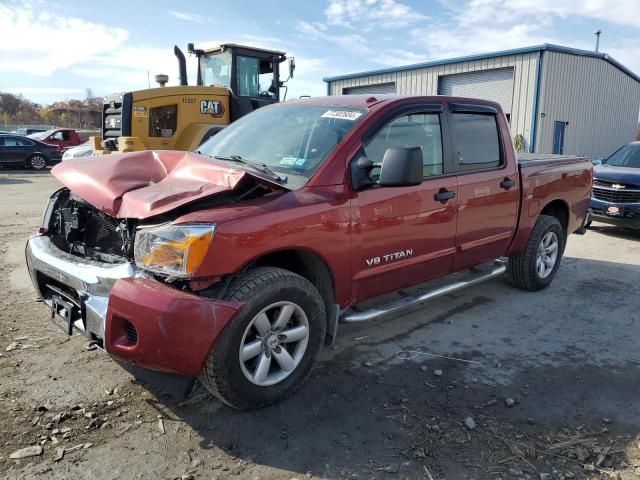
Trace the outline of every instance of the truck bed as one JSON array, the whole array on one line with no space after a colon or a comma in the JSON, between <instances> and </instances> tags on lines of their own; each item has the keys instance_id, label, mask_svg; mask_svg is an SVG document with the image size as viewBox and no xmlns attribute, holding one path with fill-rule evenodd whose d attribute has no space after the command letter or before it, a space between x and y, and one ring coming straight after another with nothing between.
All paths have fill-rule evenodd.
<instances>
[{"instance_id":1,"label":"truck bed","mask_svg":"<svg viewBox=\"0 0 640 480\"><path fill-rule=\"evenodd\" d=\"M519 165L525 167L551 164L558 163L558 164L565 163L570 163L578 161L590 161L589 157L581 156L547 154L527 153L516 153L516 158Z\"/></svg>"}]
</instances>

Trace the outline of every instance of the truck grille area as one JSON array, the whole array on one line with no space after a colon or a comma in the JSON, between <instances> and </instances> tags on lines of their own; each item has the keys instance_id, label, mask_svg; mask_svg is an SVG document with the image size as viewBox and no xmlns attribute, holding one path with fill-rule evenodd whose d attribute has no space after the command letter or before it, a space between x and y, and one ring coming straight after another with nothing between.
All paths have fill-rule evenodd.
<instances>
[{"instance_id":1,"label":"truck grille area","mask_svg":"<svg viewBox=\"0 0 640 480\"><path fill-rule=\"evenodd\" d=\"M71 194L67 189L63 189L52 201L56 203L52 207L48 225L48 233L55 245L62 250L76 256L109 263L119 263L130 260L134 236L134 230L126 221L118 220L109 216Z\"/></svg>"},{"instance_id":2,"label":"truck grille area","mask_svg":"<svg viewBox=\"0 0 640 480\"><path fill-rule=\"evenodd\" d=\"M116 140L118 137L131 135L131 119L132 97L132 93L125 93L123 94L115 94L105 97L103 106L102 125L102 135L103 141Z\"/></svg>"},{"instance_id":3,"label":"truck grille area","mask_svg":"<svg viewBox=\"0 0 640 480\"><path fill-rule=\"evenodd\" d=\"M594 198L604 201L615 203L640 203L640 190L624 186L624 188L616 188L612 186L615 184L601 181L596 181L593 187L592 193Z\"/></svg>"}]
</instances>

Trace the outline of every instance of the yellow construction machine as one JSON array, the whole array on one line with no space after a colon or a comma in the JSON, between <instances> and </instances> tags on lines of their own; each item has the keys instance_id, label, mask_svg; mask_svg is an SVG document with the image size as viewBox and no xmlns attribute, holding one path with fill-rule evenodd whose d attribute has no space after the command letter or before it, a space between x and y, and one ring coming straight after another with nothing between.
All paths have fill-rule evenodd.
<instances>
[{"instance_id":1,"label":"yellow construction machine","mask_svg":"<svg viewBox=\"0 0 640 480\"><path fill-rule=\"evenodd\" d=\"M168 81L167 75L156 75L155 80L161 86L132 92L112 94L104 98L101 137L92 137L90 141L95 155L151 149L194 150L202 143L231 122L260 107L280 101L280 92L284 87L284 101L287 87L283 84L293 76L295 65L293 57L287 58L284 52L269 50L234 44L225 44L205 50L195 49L193 44L188 44L188 53L196 56L198 61L197 86L188 86L185 55L176 45L173 49L179 64L179 86L164 86ZM287 80L281 81L279 77L280 65L287 60L289 72Z\"/></svg>"}]
</instances>

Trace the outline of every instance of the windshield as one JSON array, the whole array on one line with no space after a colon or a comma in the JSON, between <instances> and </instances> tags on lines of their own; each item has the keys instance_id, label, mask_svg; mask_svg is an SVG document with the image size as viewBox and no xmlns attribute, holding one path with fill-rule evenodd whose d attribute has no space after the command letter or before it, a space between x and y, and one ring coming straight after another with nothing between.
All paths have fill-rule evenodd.
<instances>
[{"instance_id":1,"label":"windshield","mask_svg":"<svg viewBox=\"0 0 640 480\"><path fill-rule=\"evenodd\" d=\"M53 130L49 130L49 131L33 133L27 136L30 138L38 140L41 140L45 138L51 133L53 132Z\"/></svg>"},{"instance_id":2,"label":"windshield","mask_svg":"<svg viewBox=\"0 0 640 480\"><path fill-rule=\"evenodd\" d=\"M200 65L203 84L205 86L221 86L230 89L231 73L231 62L232 58L230 52L221 52L223 53L211 54L206 54L200 57Z\"/></svg>"},{"instance_id":3,"label":"windshield","mask_svg":"<svg viewBox=\"0 0 640 480\"><path fill-rule=\"evenodd\" d=\"M608 158L602 162L604 164L608 166L631 168L640 168L640 146L630 146L628 145L621 148Z\"/></svg>"},{"instance_id":4,"label":"windshield","mask_svg":"<svg viewBox=\"0 0 640 480\"><path fill-rule=\"evenodd\" d=\"M292 105L280 105L261 108L243 117L212 137L200 147L199 152L209 155L226 157L239 156L248 161L264 164L274 171L288 178L286 186L292 189L301 188L315 172L333 149L354 126L367 113L367 109L296 104Z\"/></svg>"}]
</instances>

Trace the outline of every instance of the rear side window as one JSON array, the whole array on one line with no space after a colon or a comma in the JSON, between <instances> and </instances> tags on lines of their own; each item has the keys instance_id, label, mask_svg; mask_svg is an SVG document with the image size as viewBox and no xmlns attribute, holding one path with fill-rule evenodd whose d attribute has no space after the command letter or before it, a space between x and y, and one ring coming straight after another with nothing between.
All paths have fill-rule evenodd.
<instances>
[{"instance_id":1,"label":"rear side window","mask_svg":"<svg viewBox=\"0 0 640 480\"><path fill-rule=\"evenodd\" d=\"M19 146L18 139L14 137L0 137L0 145L2 145L8 147Z\"/></svg>"},{"instance_id":2,"label":"rear side window","mask_svg":"<svg viewBox=\"0 0 640 480\"><path fill-rule=\"evenodd\" d=\"M452 113L451 118L451 125L454 147L454 160L458 170L476 170L496 168L501 165L501 157L497 122L496 115L468 113Z\"/></svg>"},{"instance_id":3,"label":"rear side window","mask_svg":"<svg viewBox=\"0 0 640 480\"><path fill-rule=\"evenodd\" d=\"M174 134L177 127L177 105L168 105L170 106L155 107L150 109L149 118L150 118L149 127L149 137L172 137Z\"/></svg>"},{"instance_id":4,"label":"rear side window","mask_svg":"<svg viewBox=\"0 0 640 480\"><path fill-rule=\"evenodd\" d=\"M426 113L412 113L395 118L379 130L364 146L366 156L375 163L382 162L386 149L394 147L421 147L423 160L423 176L428 177L443 174L443 166L442 143L439 115ZM373 171L373 177L377 176L378 171Z\"/></svg>"}]
</instances>

